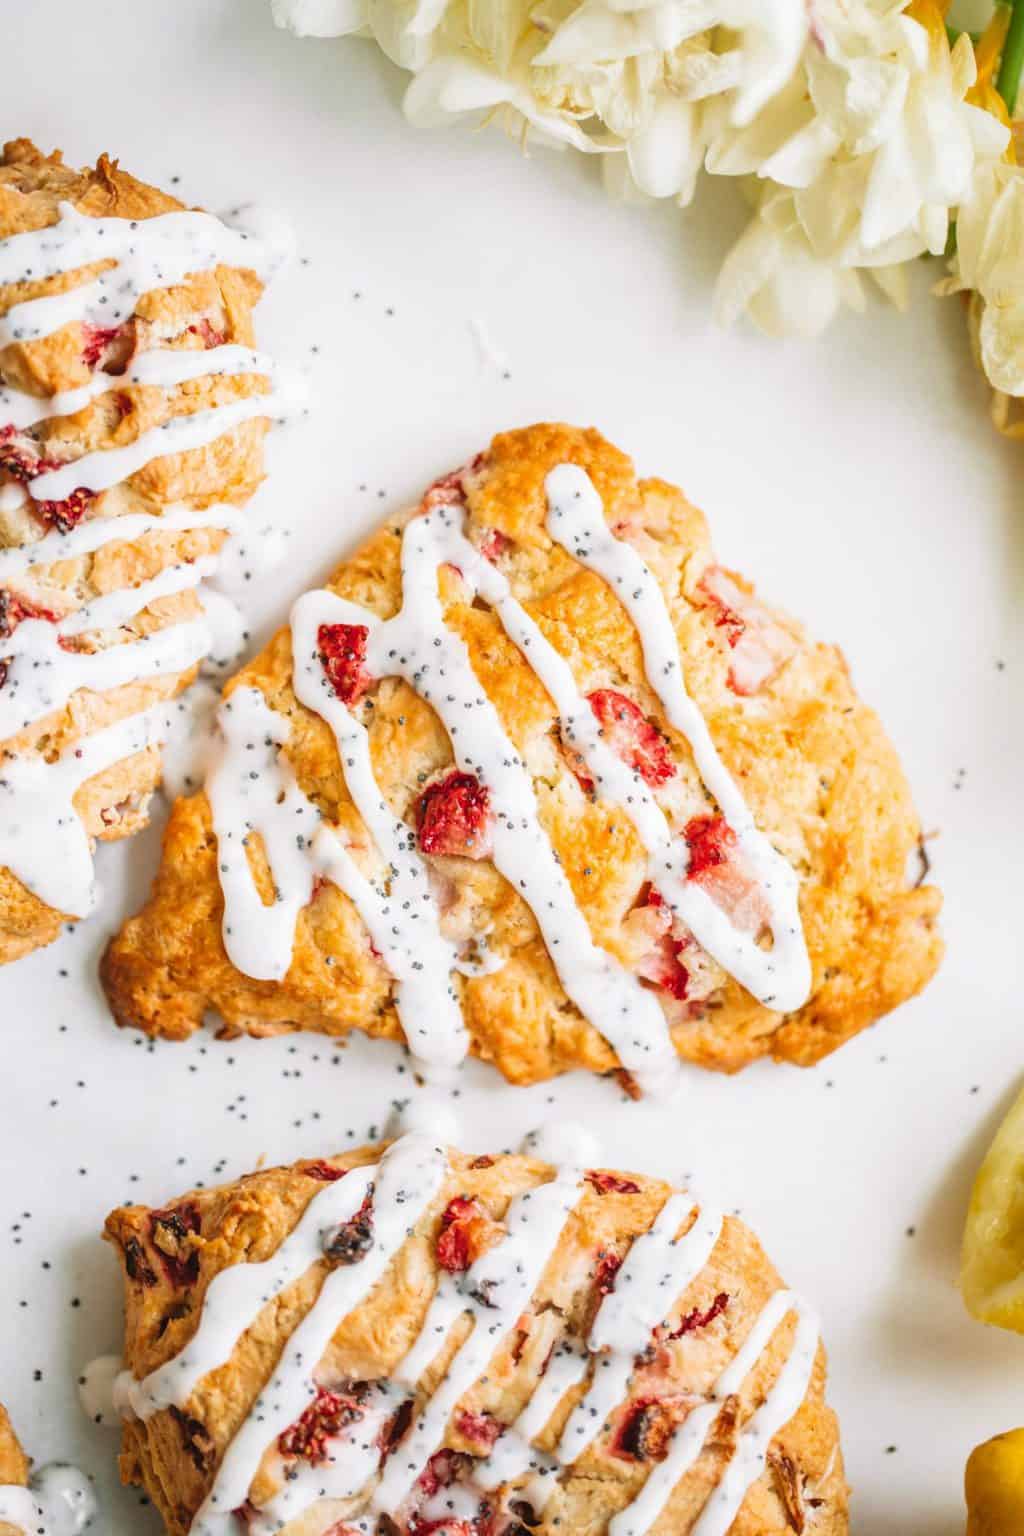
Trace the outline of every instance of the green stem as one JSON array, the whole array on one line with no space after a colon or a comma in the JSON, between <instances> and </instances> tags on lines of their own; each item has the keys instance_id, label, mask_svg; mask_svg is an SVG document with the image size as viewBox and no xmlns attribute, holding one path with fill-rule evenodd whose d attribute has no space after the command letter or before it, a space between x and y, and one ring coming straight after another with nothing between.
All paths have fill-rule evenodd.
<instances>
[{"instance_id":1,"label":"green stem","mask_svg":"<svg viewBox=\"0 0 1024 1536\"><path fill-rule=\"evenodd\" d=\"M1020 0L1010 0L1013 12L1003 50L1000 68L996 83L996 88L1006 104L1011 116L1015 113L1024 67L1024 3Z\"/></svg>"}]
</instances>

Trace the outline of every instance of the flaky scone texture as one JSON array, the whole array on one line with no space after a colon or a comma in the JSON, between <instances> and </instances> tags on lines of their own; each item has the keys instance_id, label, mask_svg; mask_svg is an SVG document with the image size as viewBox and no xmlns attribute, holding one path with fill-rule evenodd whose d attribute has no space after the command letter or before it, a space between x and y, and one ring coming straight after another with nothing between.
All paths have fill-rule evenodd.
<instances>
[{"instance_id":1,"label":"flaky scone texture","mask_svg":"<svg viewBox=\"0 0 1024 1536\"><path fill-rule=\"evenodd\" d=\"M254 271L221 266L140 296L131 317L109 333L72 321L52 334L0 347L0 383L44 401L87 384L98 366L116 374L149 350L196 351L225 343L253 344L252 309L263 288ZM236 425L206 446L156 457L121 482L89 498L87 505L47 507L45 518L27 501L0 498L0 550L33 543L54 525L142 512L159 516L171 502L199 510L221 503L244 504L262 479L262 445L268 422L260 417ZM75 414L46 418L18 433L5 423L0 401L0 491L13 488L37 467L59 465L100 450L124 448L166 422L268 390L268 379L253 373L235 376L203 376L170 389L132 383L100 395ZM0 673L4 639L24 616L61 619L99 597L153 578L166 568L216 553L226 536L219 528L157 531L33 569L22 580L0 588ZM130 176L105 154L92 169L73 170L56 153L45 155L26 139L8 142L0 159L0 239L56 224L65 201L86 217L143 220L184 208L175 198ZM40 754L52 762L68 745L179 693L196 675L194 670L164 674L100 692L79 688L66 705L0 743L0 757ZM152 746L86 781L76 793L74 806L93 839L118 840L145 825L150 795L160 780L160 752ZM0 965L55 939L65 916L29 891L9 868L0 867ZM75 644L86 650L127 643L200 615L199 599L188 590L156 598L125 625L84 635ZM0 285L0 316L17 304L76 288L116 263L107 261L47 277Z\"/></svg>"},{"instance_id":2,"label":"flaky scone texture","mask_svg":"<svg viewBox=\"0 0 1024 1536\"><path fill-rule=\"evenodd\" d=\"M31 1463L23 1450L4 1406L0 1403L0 1486L27 1487ZM25 1536L18 1528L0 1519L0 1536Z\"/></svg>"},{"instance_id":3,"label":"flaky scone texture","mask_svg":"<svg viewBox=\"0 0 1024 1536\"><path fill-rule=\"evenodd\" d=\"M635 1363L627 1394L588 1450L560 1472L542 1515L517 1501L516 1486L488 1499L488 1512L451 1526L456 1534L603 1536L615 1514L631 1503L665 1453L673 1426L702 1401L751 1333L756 1318L782 1283L753 1233L740 1221L727 1216L705 1266L680 1296L662 1298L674 1327L654 1330L649 1349ZM332 1455L331 1438L364 1411L373 1384L387 1381L420 1332L439 1281L503 1242L509 1202L552 1179L552 1166L522 1155L471 1157L449 1149L444 1182L370 1293L340 1322L316 1371L317 1403L266 1451L248 1497L258 1510L309 1462ZM185 1351L202 1320L204 1299L214 1279L235 1264L259 1264L272 1256L329 1179L380 1159L382 1145L255 1173L223 1187L193 1191L158 1212L138 1205L113 1211L105 1233L121 1255L126 1287L126 1367L139 1380ZM547 1370L555 1346L584 1347L596 1315L636 1237L648 1231L672 1192L668 1184L639 1175L590 1169L531 1300L507 1337L495 1337L487 1368L453 1408L443 1442L455 1462L434 1455L414 1491L413 1504L429 1493L428 1477L472 1483L474 1462L519 1415ZM182 1405L123 1423L123 1481L142 1486L161 1512L170 1536L184 1536L215 1479L221 1461L335 1266L331 1258L321 1260L260 1310L226 1362L201 1380ZM813 1529L817 1536L839 1536L847 1531L847 1492L835 1415L825 1402L826 1356L819 1342L803 1400L777 1432L729 1530L731 1536L773 1536ZM793 1317L780 1324L738 1393L727 1398L692 1469L680 1479L651 1530L655 1536L685 1536L694 1526L754 1414L778 1379L793 1344ZM355 1500L285 1524L287 1536L338 1530L365 1509L372 1487ZM466 1333L457 1323L419 1382L417 1413L442 1382ZM587 1383L569 1387L532 1443L553 1452ZM392 1536L447 1529L415 1511L379 1526ZM381 1465L400 1452L407 1411L381 1435ZM508 1522L497 1512L506 1505L517 1515ZM695 1206L680 1235L699 1217Z\"/></svg>"},{"instance_id":4,"label":"flaky scone texture","mask_svg":"<svg viewBox=\"0 0 1024 1536\"><path fill-rule=\"evenodd\" d=\"M805 1006L786 1017L759 1003L731 977L705 963L703 988L669 970L681 946L654 925L643 845L621 809L592 795L561 744L554 703L492 613L469 598L451 567L440 573L446 624L464 638L477 677L534 778L541 819L595 940L657 989L679 1054L703 1066L733 1071L764 1055L809 1065L922 988L940 962L939 893L931 886L908 887L906 870L919 830L905 777L876 716L856 696L840 651L810 641L796 622L756 602L741 579L715 566L706 521L678 489L658 480L637 480L631 461L593 430L542 424L503 434L457 478L471 541L493 553L518 598L570 665L583 693L624 700L659 753L669 752L677 816L698 815L707 803L685 739L669 725L646 677L637 632L610 587L555 546L546 528L545 476L564 461L582 467L600 493L608 522L642 554L665 595L692 694L758 825L800 875L800 910L814 977ZM402 1038L390 979L346 895L324 882L299 917L291 966L282 983L252 981L230 965L220 936L223 907L209 801L201 794L175 803L149 904L112 941L103 964L103 982L117 1022L170 1038L185 1038L213 1008L230 1034L300 1029ZM429 856L434 878L443 886L446 930L461 942L486 934L489 952L504 961L492 974L455 978L473 1054L494 1062L513 1083L531 1083L576 1066L607 1073L618 1065L613 1050L565 996L530 908L486 857ZM452 765L451 743L436 714L402 681L391 679L360 703L376 778L391 809L415 827L420 796ZM290 630L284 628L229 687L256 687L289 724L286 753L304 793L358 845L365 833L351 803L329 727L294 697ZM385 526L334 572L329 588L383 617L394 613L400 602L401 519ZM251 863L267 887L266 870L252 848Z\"/></svg>"}]
</instances>

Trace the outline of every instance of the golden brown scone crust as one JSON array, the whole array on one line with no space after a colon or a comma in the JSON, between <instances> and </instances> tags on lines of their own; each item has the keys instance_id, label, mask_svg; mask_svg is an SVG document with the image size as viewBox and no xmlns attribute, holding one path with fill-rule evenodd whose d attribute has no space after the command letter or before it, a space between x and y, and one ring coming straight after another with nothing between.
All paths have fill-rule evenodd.
<instances>
[{"instance_id":1,"label":"golden brown scone crust","mask_svg":"<svg viewBox=\"0 0 1024 1536\"><path fill-rule=\"evenodd\" d=\"M687 744L668 724L645 678L637 633L610 588L555 547L545 528L545 475L565 460L583 467L599 490L609 522L635 545L660 582L674 620L688 687L761 829L800 872L802 917L813 969L812 995L800 1011L784 1017L761 1005L724 973L707 1003L670 1018L677 1052L702 1066L733 1071L764 1055L809 1065L922 988L940 961L937 889L908 887L905 872L919 828L901 766L876 717L856 696L841 652L809 641L795 621L774 613L794 654L756 695L741 698L729 685L731 653L700 584L713 559L705 517L675 488L658 480L637 481L631 461L593 430L540 425L500 435L463 476L469 537L478 544L502 535L501 565L519 599L571 664L581 692L610 687L634 699L671 745L688 814L707 808ZM221 941L222 904L208 801L203 794L176 802L166 834L162 864L147 907L114 938L103 961L103 982L117 1022L171 1038L185 1038L212 1007L230 1033L266 1034L292 1028L401 1037L391 986L347 897L325 884L299 918L291 967L282 984L253 981L231 967ZM493 614L471 604L456 572L440 573L447 623L464 637L478 677L533 776L541 817L595 938L629 966L637 962L631 917L646 887L646 854L624 813L583 793L558 743L555 706ZM448 921L458 938L488 932L490 948L508 959L496 974L457 980L473 1054L494 1062L513 1083L531 1083L579 1065L601 1073L617 1067L614 1052L563 993L529 908L487 859L434 858L432 862L450 890ZM381 682L365 714L376 778L394 811L412 823L421 786L453 761L448 738L433 711L399 680ZM256 686L292 726L286 752L302 787L326 816L360 837L328 725L294 698L290 631L284 628L229 686ZM387 524L334 572L329 587L384 617L399 607L401 519Z\"/></svg>"},{"instance_id":2,"label":"golden brown scone crust","mask_svg":"<svg viewBox=\"0 0 1024 1536\"><path fill-rule=\"evenodd\" d=\"M8 142L0 159L0 239L55 224L61 202L69 201L86 216L144 219L183 208L175 198L128 175L105 154L94 167L77 171L64 165L59 152L46 156L25 139ZM172 501L203 509L221 502L244 504L262 479L262 445L268 422L260 418L240 424L205 447L160 457L92 500L86 516L108 518L135 512L158 514ZM155 348L200 350L219 341L253 345L252 309L263 288L253 271L220 266L191 276L178 286L144 293L116 341L112 371L135 353ZM135 384L99 397L75 415L43 421L29 433L43 458L65 461L99 449L123 447L162 422L268 389L265 376L204 377L167 390ZM168 566L218 551L224 532L212 529L152 534L33 571L17 585L17 597L61 617L100 595L151 578ZM51 758L72 742L180 692L195 676L194 668L98 693L80 689L64 708L0 744L0 755L39 751ZM149 797L160 780L160 754L151 747L85 782L73 803L92 837L109 841L130 835L147 822ZM46 338L0 347L0 381L41 399L88 383L91 372L83 351L85 329L74 321ZM0 867L0 965L56 938L65 916L29 892L10 870ZM154 602L129 624L105 633L104 644L125 642L199 614L198 598L186 592ZM108 262L50 278L0 286L0 315L19 302L79 286ZM45 531L33 513L23 509L0 514L0 549L33 541ZM9 479L0 460L0 485Z\"/></svg>"},{"instance_id":3,"label":"golden brown scone crust","mask_svg":"<svg viewBox=\"0 0 1024 1536\"><path fill-rule=\"evenodd\" d=\"M31 1462L22 1449L5 1408L0 1403L0 1486L27 1486ZM0 1536L25 1536L19 1528L0 1519Z\"/></svg>"},{"instance_id":4,"label":"golden brown scone crust","mask_svg":"<svg viewBox=\"0 0 1024 1536\"><path fill-rule=\"evenodd\" d=\"M193 1191L157 1213L139 1205L113 1211L105 1233L121 1254L126 1286L126 1365L138 1380L180 1353L199 1326L204 1294L216 1275L235 1263L265 1261L277 1248L322 1186L324 1163L343 1170L377 1161L383 1146L255 1173L224 1187ZM263 1308L224 1366L204 1377L182 1408L123 1423L121 1478L144 1488L162 1514L170 1536L185 1536L227 1448L276 1364L286 1340L315 1300L328 1268L322 1261ZM472 1455L475 1447L454 1424L464 1410L511 1423L526 1404L559 1335L586 1337L600 1301L596 1286L605 1256L625 1257L634 1238L649 1228L671 1191L660 1181L629 1173L626 1193L587 1182L524 1318L496 1351L485 1374L460 1400L444 1444ZM470 1199L485 1219L500 1223L512 1197L551 1178L551 1166L520 1155L474 1158L452 1150L443 1188L368 1296L338 1327L316 1377L325 1386L386 1379L418 1335L440 1273L435 1249L445 1210L452 1198ZM753 1233L742 1222L727 1216L709 1262L678 1300L671 1317L708 1312L719 1295L729 1298L723 1312L652 1353L631 1378L629 1404L688 1394L701 1398L739 1349L761 1309L782 1283ZM818 1536L843 1536L847 1531L847 1494L836 1417L825 1401L826 1356L819 1344L809 1390L797 1413L772 1441L766 1469L747 1494L729 1536L779 1536L806 1527ZM561 1475L536 1533L602 1536L612 1516L637 1496L654 1457L631 1459L615 1452L615 1442L629 1414L625 1407L589 1450ZM694 1469L678 1485L653 1531L658 1536L687 1536L721 1473L734 1436L765 1397L792 1347L792 1316L778 1330L736 1399L729 1399ZM536 1444L552 1449L586 1383L566 1393ZM280 1465L270 1453L249 1491L253 1503L264 1503L279 1489ZM175 1215L186 1235L175 1256L189 1268L187 1282L170 1277L164 1255ZM462 1338L457 1327L420 1384L432 1393ZM305 1532L299 1517L283 1529L290 1536ZM348 1506L333 1512L353 1519L357 1511Z\"/></svg>"}]
</instances>

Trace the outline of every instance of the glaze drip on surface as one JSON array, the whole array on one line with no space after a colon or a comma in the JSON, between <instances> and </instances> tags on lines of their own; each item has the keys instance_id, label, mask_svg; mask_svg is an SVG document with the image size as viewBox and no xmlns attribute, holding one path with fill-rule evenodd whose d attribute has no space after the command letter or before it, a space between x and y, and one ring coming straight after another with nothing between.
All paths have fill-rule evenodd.
<instances>
[{"instance_id":1,"label":"glaze drip on surface","mask_svg":"<svg viewBox=\"0 0 1024 1536\"><path fill-rule=\"evenodd\" d=\"M565 464L548 476L549 528L574 559L598 572L625 604L641 638L647 675L674 727L686 737L708 791L714 796L758 882L770 912L772 947L764 949L687 876L690 852L640 774L612 750L568 663L515 596L505 575L465 538L461 508L442 504L408 522L402 538L402 607L388 621L326 589L304 595L292 612L293 685L298 699L330 725L348 790L372 841L375 900L362 891L352 897L379 950L380 902L387 898L392 925L389 968L401 983L395 1005L411 1047L426 1071L461 1059L468 1043L450 978L458 963L446 938L415 834L386 804L372 769L368 732L330 685L317 637L325 626L357 626L366 632L365 667L374 680L400 676L434 709L446 728L457 768L486 787L493 824L491 860L530 907L565 992L644 1090L664 1093L675 1079L678 1064L665 1015L654 994L594 940L541 820L530 773L475 675L465 641L445 624L437 577L441 565L455 566L470 592L491 606L505 632L540 679L558 710L563 735L585 762L597 794L626 812L647 851L649 876L665 902L713 957L764 1003L788 1011L806 1000L811 973L798 911L798 877L759 831L717 753L700 712L686 693L678 644L659 586L638 555L607 528L600 500L584 471ZM227 951L238 968L256 977L280 979L288 971L296 917L317 874L334 878L308 842L297 859L291 847L282 852L283 875L270 855L275 884L289 896L266 906L256 897L250 872L227 860L224 927ZM219 836L237 845L250 829L242 795L223 788L229 779L241 790L254 743L228 741L215 789ZM264 835L277 846L287 841L294 809L268 792ZM417 964L440 1003L430 1014L411 1009L401 994Z\"/></svg>"},{"instance_id":2,"label":"glaze drip on surface","mask_svg":"<svg viewBox=\"0 0 1024 1536\"><path fill-rule=\"evenodd\" d=\"M0 1486L0 1521L20 1529L27 1536L78 1536L92 1526L98 1508L90 1481L76 1467L54 1462L33 1473L29 1486Z\"/></svg>"},{"instance_id":3,"label":"glaze drip on surface","mask_svg":"<svg viewBox=\"0 0 1024 1536\"><path fill-rule=\"evenodd\" d=\"M371 1536L381 1514L404 1523L420 1496L420 1478L442 1445L459 1404L482 1377L530 1307L585 1189L585 1172L575 1165L554 1169L550 1180L515 1196L503 1218L501 1238L461 1273L442 1273L417 1338L388 1380L366 1384L357 1426L333 1439L327 1460L279 1471L282 1487L258 1509L247 1503L251 1482L280 1435L300 1418L318 1392L318 1366L343 1320L369 1296L406 1240L439 1199L447 1170L447 1155L429 1139L412 1133L390 1146L378 1164L355 1168L314 1195L293 1230L268 1260L224 1269L210 1282L195 1335L178 1355L141 1382L123 1372L115 1396L122 1414L144 1418L172 1406L183 1410L205 1375L222 1365L262 1310L323 1257L325 1241L371 1201L373 1246L355 1261L329 1272L312 1307L286 1342L271 1377L224 1455L212 1487L191 1526L195 1536L234 1536L236 1513L245 1504L247 1529L268 1536L327 1500L359 1500L345 1515L345 1530ZM542 1515L562 1473L592 1446L627 1395L634 1370L710 1259L723 1228L721 1215L681 1193L670 1195L649 1230L634 1239L609 1294L604 1294L586 1340L561 1334L513 1425L500 1425L491 1453L473 1461L467 1481L444 1492L467 1504L467 1513L507 1485ZM761 1404L744 1423L699 1516L694 1536L725 1536L751 1485L762 1474L771 1440L797 1412L809 1387L818 1345L818 1323L799 1296L783 1289L768 1298L734 1357L703 1397L695 1398L637 1496L611 1523L612 1536L643 1536L658 1520L676 1485L700 1456L724 1402L738 1394L788 1318L796 1317L792 1341ZM552 1455L533 1446L567 1393L586 1385ZM443 1376L425 1396L422 1381L453 1327L468 1327ZM405 1402L413 1412L397 1443L380 1431ZM325 1530L338 1516L325 1505Z\"/></svg>"}]
</instances>

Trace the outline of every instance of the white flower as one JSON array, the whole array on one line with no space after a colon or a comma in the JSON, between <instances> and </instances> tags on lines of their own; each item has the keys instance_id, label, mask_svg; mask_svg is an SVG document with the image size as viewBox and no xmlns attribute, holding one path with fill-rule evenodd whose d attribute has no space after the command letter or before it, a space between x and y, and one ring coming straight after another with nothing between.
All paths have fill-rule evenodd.
<instances>
[{"instance_id":1,"label":"white flower","mask_svg":"<svg viewBox=\"0 0 1024 1536\"><path fill-rule=\"evenodd\" d=\"M941 292L975 291L983 304L977 323L977 340L984 371L995 389L1006 395L1024 398L1024 168L1002 161L983 169L975 178L971 192L960 208L957 226L957 250L951 265L952 277L938 287Z\"/></svg>"},{"instance_id":2,"label":"white flower","mask_svg":"<svg viewBox=\"0 0 1024 1536\"><path fill-rule=\"evenodd\" d=\"M745 314L767 334L815 337L831 323L842 303L861 311L865 305L859 274L816 256L796 213L792 194L779 189L765 189L764 200L756 215L725 260L715 289L714 318L728 327Z\"/></svg>"}]
</instances>

